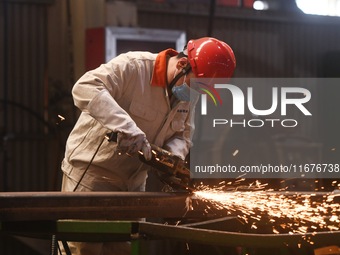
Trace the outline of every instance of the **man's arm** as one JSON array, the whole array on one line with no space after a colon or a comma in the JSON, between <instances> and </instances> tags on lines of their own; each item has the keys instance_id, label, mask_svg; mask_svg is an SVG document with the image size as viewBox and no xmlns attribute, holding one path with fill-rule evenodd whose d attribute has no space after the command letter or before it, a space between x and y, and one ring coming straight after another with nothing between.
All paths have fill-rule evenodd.
<instances>
[{"instance_id":1,"label":"man's arm","mask_svg":"<svg viewBox=\"0 0 340 255\"><path fill-rule=\"evenodd\" d=\"M73 88L72 92L75 105L84 112L87 112L107 129L119 134L118 139L118 149L123 153L127 152L131 154L135 153L139 150L143 150L147 158L151 152L150 146L143 131L139 128L127 112L117 103L116 98L119 99L122 95L127 86L129 86L129 81L131 74L135 68L133 64L129 62L127 58L123 56L119 56L108 63L102 65L96 69L88 72L77 81Z\"/></svg>"}]
</instances>

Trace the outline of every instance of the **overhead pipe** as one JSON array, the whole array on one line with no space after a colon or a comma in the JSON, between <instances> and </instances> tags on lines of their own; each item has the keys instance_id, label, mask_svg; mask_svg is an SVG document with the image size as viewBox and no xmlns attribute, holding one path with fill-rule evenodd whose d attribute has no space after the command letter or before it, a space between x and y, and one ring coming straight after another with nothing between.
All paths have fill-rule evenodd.
<instances>
[{"instance_id":1,"label":"overhead pipe","mask_svg":"<svg viewBox=\"0 0 340 255\"><path fill-rule=\"evenodd\" d=\"M210 0L210 1L209 18L207 34L207 36L211 37L213 32L214 20L215 14L216 0Z\"/></svg>"},{"instance_id":2,"label":"overhead pipe","mask_svg":"<svg viewBox=\"0 0 340 255\"><path fill-rule=\"evenodd\" d=\"M3 8L3 21L4 19L3 28L3 36L4 40L3 55L3 129L2 140L3 154L2 171L0 174L2 177L2 183L0 187L0 191L7 191L8 189L7 178L8 180L8 153L7 149L8 131L8 74L8 60L9 52L8 54L9 49L8 44L9 37L8 28L9 23L8 18L8 1L4 1Z\"/></svg>"}]
</instances>

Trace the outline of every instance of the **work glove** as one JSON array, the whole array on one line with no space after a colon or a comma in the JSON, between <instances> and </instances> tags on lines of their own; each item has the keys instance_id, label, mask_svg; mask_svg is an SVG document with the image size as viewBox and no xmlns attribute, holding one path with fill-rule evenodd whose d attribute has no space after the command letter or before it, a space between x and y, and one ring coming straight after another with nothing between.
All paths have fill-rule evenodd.
<instances>
[{"instance_id":1,"label":"work glove","mask_svg":"<svg viewBox=\"0 0 340 255\"><path fill-rule=\"evenodd\" d=\"M151 147L144 133L130 134L122 133L124 132L119 132L117 135L117 147L116 152L119 153L124 154L133 155L139 152L140 151L143 155L146 160L150 160L152 158Z\"/></svg>"}]
</instances>

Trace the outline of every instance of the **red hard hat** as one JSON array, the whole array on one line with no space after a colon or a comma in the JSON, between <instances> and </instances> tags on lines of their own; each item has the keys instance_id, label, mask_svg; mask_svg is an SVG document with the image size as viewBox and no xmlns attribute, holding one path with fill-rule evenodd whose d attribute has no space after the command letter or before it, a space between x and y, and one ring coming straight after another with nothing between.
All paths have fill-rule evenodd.
<instances>
[{"instance_id":1,"label":"red hard hat","mask_svg":"<svg viewBox=\"0 0 340 255\"><path fill-rule=\"evenodd\" d=\"M229 45L222 41L209 37L205 37L195 40L190 40L187 45L188 57L193 72L197 78L230 78L233 74L234 70L236 66L236 60L233 51Z\"/></svg>"}]
</instances>

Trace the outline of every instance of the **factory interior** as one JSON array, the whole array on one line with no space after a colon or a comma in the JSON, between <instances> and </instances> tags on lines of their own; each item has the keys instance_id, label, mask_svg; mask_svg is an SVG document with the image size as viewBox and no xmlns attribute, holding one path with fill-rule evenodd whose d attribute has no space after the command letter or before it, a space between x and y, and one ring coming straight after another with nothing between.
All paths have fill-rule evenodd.
<instances>
[{"instance_id":1,"label":"factory interior","mask_svg":"<svg viewBox=\"0 0 340 255\"><path fill-rule=\"evenodd\" d=\"M340 99L340 0L3 0L0 4L0 139L0 255L39 255L48 254L107 255L111 254L186 255L331 255L340 254ZM215 116L213 132L202 114L203 104L196 107L193 146L184 161L192 179L177 183L160 178L158 170L149 170L145 192L72 192L61 192L63 177L62 166L67 140L82 113L75 104L72 94L73 86L86 73L124 53L137 51L157 53L170 48L180 53L188 42L199 38L216 38L228 44L235 56L236 66L230 84L245 84L243 104L249 107L243 116L235 114L236 101L241 99L228 92L216 99L207 91L209 113L218 108L228 107L227 116ZM68 250L67 241L129 243L129 252L73 253ZM239 169L243 167L260 166L263 175L229 175L221 172L213 177L212 172L223 169L218 164L224 164ZM161 110L140 107L134 111L146 114L145 119L152 125L153 117L151 111ZM277 107L275 115L260 114L270 107ZM300 175L277 175L277 171L294 171ZM263 174L263 166L276 171L275 175ZM272 81L274 89L259 84ZM212 169L195 166L204 164L217 166ZM173 173L177 182L181 172ZM94 158L87 157L90 165ZM160 154L167 156L160 148ZM194 177L196 169L200 173Z\"/></svg>"}]
</instances>

